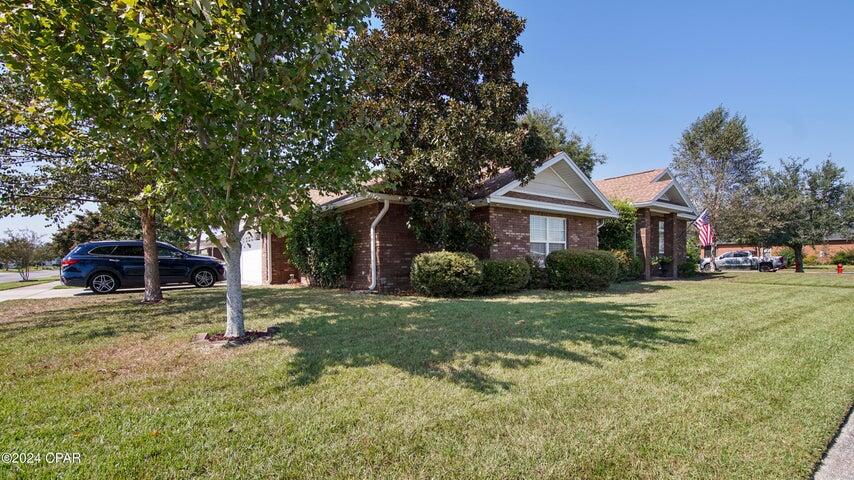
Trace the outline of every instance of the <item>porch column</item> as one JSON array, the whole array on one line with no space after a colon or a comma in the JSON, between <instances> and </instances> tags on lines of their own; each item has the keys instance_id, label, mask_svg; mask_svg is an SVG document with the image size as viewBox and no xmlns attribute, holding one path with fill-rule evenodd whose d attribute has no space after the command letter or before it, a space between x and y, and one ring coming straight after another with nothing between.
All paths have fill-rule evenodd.
<instances>
[{"instance_id":1,"label":"porch column","mask_svg":"<svg viewBox=\"0 0 854 480\"><path fill-rule=\"evenodd\" d=\"M640 247L640 255L644 263L643 278L647 280L651 279L652 237L652 230L650 214L650 209L644 208L638 211L637 223L638 227L638 244Z\"/></svg>"},{"instance_id":2,"label":"porch column","mask_svg":"<svg viewBox=\"0 0 854 480\"><path fill-rule=\"evenodd\" d=\"M677 247L677 220L676 213L671 213L666 216L665 223L665 244L669 243L669 248L666 249L666 253L672 260L669 267L669 275L673 278L678 278L678 265L682 260L679 256L679 250Z\"/></svg>"}]
</instances>

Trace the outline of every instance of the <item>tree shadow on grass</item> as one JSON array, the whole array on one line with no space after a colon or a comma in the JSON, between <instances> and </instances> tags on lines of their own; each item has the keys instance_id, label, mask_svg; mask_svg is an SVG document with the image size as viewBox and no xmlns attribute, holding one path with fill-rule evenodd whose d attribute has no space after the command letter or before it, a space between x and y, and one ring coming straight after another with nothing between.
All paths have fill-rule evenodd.
<instances>
[{"instance_id":1,"label":"tree shadow on grass","mask_svg":"<svg viewBox=\"0 0 854 480\"><path fill-rule=\"evenodd\" d=\"M321 308L316 303L311 306L314 313L297 321L280 323L278 336L297 352L290 366L292 385L306 385L315 382L328 371L341 367L362 367L374 365L388 365L416 376L441 379L484 393L494 393L510 388L511 384L488 374L487 370L493 366L509 369L527 368L550 358L588 366L597 366L609 359L622 359L630 350L641 349L653 350L667 345L691 343L676 320L650 313L656 308L650 304L626 304L614 301L587 301L583 298L564 296L540 298L533 295L501 298L434 301L413 299L398 303L393 300L371 302L371 308Z\"/></svg>"},{"instance_id":2,"label":"tree shadow on grass","mask_svg":"<svg viewBox=\"0 0 854 480\"><path fill-rule=\"evenodd\" d=\"M689 344L683 321L662 315L654 303L629 302L620 298L624 293L648 293L673 287L664 285L640 284L623 286L609 292L570 294L546 291L485 298L437 300L414 297L370 296L330 290L269 288L246 289L245 300L248 327L276 325L280 330L270 346L284 345L297 351L289 363L290 385L310 385L337 368L387 365L416 376L444 380L479 392L493 393L512 388L512 384L489 373L496 367L515 370L531 367L551 358L582 366L597 366L610 359L620 359L633 350L654 350L668 345ZM195 290L172 294L162 305L140 305L136 296L110 301L87 301L65 308L43 312L26 322L0 324L0 334L12 342L17 335L28 334L25 340L70 343L96 341L132 333L150 339L176 330L190 337L193 333L220 331L224 326L224 292Z\"/></svg>"}]
</instances>

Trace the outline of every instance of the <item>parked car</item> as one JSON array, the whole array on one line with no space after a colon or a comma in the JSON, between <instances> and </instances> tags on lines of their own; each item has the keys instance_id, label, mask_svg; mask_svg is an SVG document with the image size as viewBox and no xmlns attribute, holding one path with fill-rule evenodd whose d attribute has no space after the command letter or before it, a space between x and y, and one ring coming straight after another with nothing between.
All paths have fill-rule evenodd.
<instances>
[{"instance_id":1,"label":"parked car","mask_svg":"<svg viewBox=\"0 0 854 480\"><path fill-rule=\"evenodd\" d=\"M111 293L120 288L142 287L144 282L143 241L99 241L80 244L62 259L60 277L62 284L88 288L98 294ZM225 268L222 262L212 257L192 255L164 242L157 242L161 284L174 284L191 283L198 287L210 287L225 278Z\"/></svg>"},{"instance_id":2,"label":"parked car","mask_svg":"<svg viewBox=\"0 0 854 480\"><path fill-rule=\"evenodd\" d=\"M715 270L734 269L758 269L764 271L775 271L780 268L785 268L785 257L775 256L756 257L751 251L741 250L742 251L727 252L713 259L709 258L702 259L700 266L701 270L707 272L712 270L713 263Z\"/></svg>"}]
</instances>

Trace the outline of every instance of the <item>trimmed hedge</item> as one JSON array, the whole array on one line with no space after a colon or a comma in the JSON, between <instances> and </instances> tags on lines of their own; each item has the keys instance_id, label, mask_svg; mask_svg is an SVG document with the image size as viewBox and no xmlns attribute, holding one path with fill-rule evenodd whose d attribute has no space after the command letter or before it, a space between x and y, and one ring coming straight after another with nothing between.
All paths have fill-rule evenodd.
<instances>
[{"instance_id":1,"label":"trimmed hedge","mask_svg":"<svg viewBox=\"0 0 854 480\"><path fill-rule=\"evenodd\" d=\"M527 288L530 289L539 289L548 288L548 276L544 267L534 258L530 255L524 256L524 258L530 269L530 279Z\"/></svg>"},{"instance_id":2,"label":"trimmed hedge","mask_svg":"<svg viewBox=\"0 0 854 480\"><path fill-rule=\"evenodd\" d=\"M585 290L600 290L607 289L613 282L617 280L619 267L616 258L610 252L597 250L583 250L568 249L553 252L546 257L546 268L551 288L566 290L580 289Z\"/></svg>"},{"instance_id":3,"label":"trimmed hedge","mask_svg":"<svg viewBox=\"0 0 854 480\"><path fill-rule=\"evenodd\" d=\"M531 269L524 258L517 258L515 259L487 260L482 262L482 267L483 275L481 288L481 292L485 294L507 293L520 290L526 287L530 281L531 277Z\"/></svg>"},{"instance_id":4,"label":"trimmed hedge","mask_svg":"<svg viewBox=\"0 0 854 480\"><path fill-rule=\"evenodd\" d=\"M482 281L483 273L481 262L473 254L443 251L418 254L413 260L410 275L411 285L417 292L427 296L446 297L458 297L470 295L478 291Z\"/></svg>"},{"instance_id":5,"label":"trimmed hedge","mask_svg":"<svg viewBox=\"0 0 854 480\"><path fill-rule=\"evenodd\" d=\"M678 277L683 278L688 278L693 277L698 274L699 265L690 259L678 265L677 269L678 271Z\"/></svg>"},{"instance_id":6,"label":"trimmed hedge","mask_svg":"<svg viewBox=\"0 0 854 480\"><path fill-rule=\"evenodd\" d=\"M841 250L835 253L832 259L832 264L837 264L841 263L847 265L854 265L854 249L847 250Z\"/></svg>"},{"instance_id":7,"label":"trimmed hedge","mask_svg":"<svg viewBox=\"0 0 854 480\"><path fill-rule=\"evenodd\" d=\"M617 261L618 267L617 281L619 282L636 280L640 279L643 273L643 262L640 257L631 255L628 250L612 250L611 252Z\"/></svg>"}]
</instances>

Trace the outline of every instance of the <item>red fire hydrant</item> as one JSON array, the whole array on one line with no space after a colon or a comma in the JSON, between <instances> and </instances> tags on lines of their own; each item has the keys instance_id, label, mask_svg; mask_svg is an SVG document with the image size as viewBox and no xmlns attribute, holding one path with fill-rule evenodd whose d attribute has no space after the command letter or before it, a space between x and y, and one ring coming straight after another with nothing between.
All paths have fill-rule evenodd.
<instances>
[{"instance_id":1,"label":"red fire hydrant","mask_svg":"<svg viewBox=\"0 0 854 480\"><path fill-rule=\"evenodd\" d=\"M837 266L837 274L843 274L843 265L842 263L838 263Z\"/></svg>"}]
</instances>

